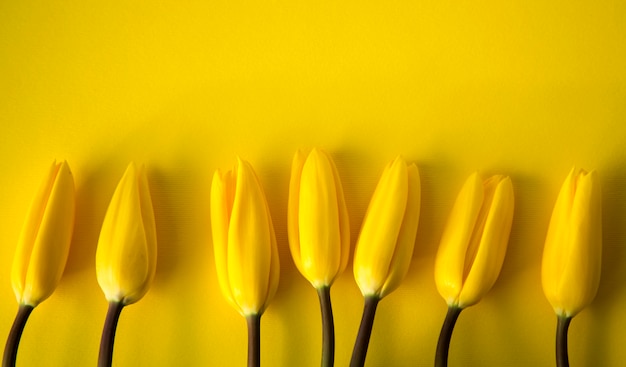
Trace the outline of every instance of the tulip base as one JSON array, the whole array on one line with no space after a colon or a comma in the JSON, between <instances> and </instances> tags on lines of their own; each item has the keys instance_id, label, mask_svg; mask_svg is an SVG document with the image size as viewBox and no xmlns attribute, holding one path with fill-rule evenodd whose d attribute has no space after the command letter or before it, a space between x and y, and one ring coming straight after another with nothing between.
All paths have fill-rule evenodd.
<instances>
[{"instance_id":1,"label":"tulip base","mask_svg":"<svg viewBox=\"0 0 626 367\"><path fill-rule=\"evenodd\" d=\"M26 323L34 307L29 305L20 304L18 310L18 312L15 319L9 334L4 352L2 367L14 367L16 363L16 360L19 343Z\"/></svg>"},{"instance_id":2,"label":"tulip base","mask_svg":"<svg viewBox=\"0 0 626 367\"><path fill-rule=\"evenodd\" d=\"M569 367L568 348L568 331L569 327L572 317L558 316L557 319L556 344L556 359L557 367Z\"/></svg>"},{"instance_id":3,"label":"tulip base","mask_svg":"<svg viewBox=\"0 0 626 367\"><path fill-rule=\"evenodd\" d=\"M334 366L335 339L334 328L334 323L331 300L330 297L330 286L324 286L317 289L322 316L323 335L322 350L322 358L321 367L330 367Z\"/></svg>"},{"instance_id":4,"label":"tulip base","mask_svg":"<svg viewBox=\"0 0 626 367\"><path fill-rule=\"evenodd\" d=\"M118 322L124 304L120 302L110 302L109 305L103 330L100 347L98 361L98 367L110 367L112 363L113 349L115 335Z\"/></svg>"},{"instance_id":5,"label":"tulip base","mask_svg":"<svg viewBox=\"0 0 626 367\"><path fill-rule=\"evenodd\" d=\"M437 346L435 360L435 367L447 367L448 363L448 358L449 348L454 327L462 309L457 307L449 306L440 334Z\"/></svg>"},{"instance_id":6,"label":"tulip base","mask_svg":"<svg viewBox=\"0 0 626 367\"><path fill-rule=\"evenodd\" d=\"M254 314L246 316L248 335L248 352L247 367L260 367L260 324L261 314Z\"/></svg>"},{"instance_id":7,"label":"tulip base","mask_svg":"<svg viewBox=\"0 0 626 367\"><path fill-rule=\"evenodd\" d=\"M374 296L365 297L364 309L359 330L356 339L350 364L350 367L360 367L364 366L374 321L376 311L380 298Z\"/></svg>"}]
</instances>

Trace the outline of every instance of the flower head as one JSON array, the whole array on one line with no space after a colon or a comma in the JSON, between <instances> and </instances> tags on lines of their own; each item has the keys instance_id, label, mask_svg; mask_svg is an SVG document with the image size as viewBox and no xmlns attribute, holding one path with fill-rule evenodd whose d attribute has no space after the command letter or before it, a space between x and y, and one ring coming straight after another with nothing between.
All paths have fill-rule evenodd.
<instances>
[{"instance_id":1,"label":"flower head","mask_svg":"<svg viewBox=\"0 0 626 367\"><path fill-rule=\"evenodd\" d=\"M602 244L601 195L599 180L595 171L587 172L582 170L572 169L565 181L558 196L551 219L544 248L542 267L542 282L544 293L557 314L566 317L573 317L593 300L599 285L601 266Z\"/></svg>"},{"instance_id":2,"label":"flower head","mask_svg":"<svg viewBox=\"0 0 626 367\"><path fill-rule=\"evenodd\" d=\"M353 269L356 282L364 296L382 298L397 288L407 273L412 257L418 224L420 208L420 181L418 169L415 164L408 165L402 158L398 157L385 168L373 195L365 216L355 250Z\"/></svg>"},{"instance_id":3,"label":"flower head","mask_svg":"<svg viewBox=\"0 0 626 367\"><path fill-rule=\"evenodd\" d=\"M46 178L40 187L32 203L22 230L14 258L11 276L12 284L18 303L35 307L51 295L59 282L64 270L68 255L74 226L75 210L74 181L68 165L65 161L60 163L53 162Z\"/></svg>"},{"instance_id":4,"label":"flower head","mask_svg":"<svg viewBox=\"0 0 626 367\"><path fill-rule=\"evenodd\" d=\"M346 267L349 255L350 239L349 220L341 183L337 170L330 156L321 150L314 149L306 156L299 150L293 160L289 192L288 219L289 241L291 252L297 268L314 287L330 286Z\"/></svg>"},{"instance_id":5,"label":"flower head","mask_svg":"<svg viewBox=\"0 0 626 367\"><path fill-rule=\"evenodd\" d=\"M154 213L147 179L144 168L137 169L134 163L130 163L124 175L116 188L105 216L98 243L96 255L96 269L98 282L109 302L120 302L125 305L131 304L138 301L147 292L155 274L157 255L157 243Z\"/></svg>"},{"instance_id":6,"label":"flower head","mask_svg":"<svg viewBox=\"0 0 626 367\"><path fill-rule=\"evenodd\" d=\"M506 252L512 222L514 207L514 194L510 178L498 175L482 181L478 174L474 173L466 181L456 200L440 243L435 262L435 278L438 291L451 307L464 308L477 303L491 288L499 275Z\"/></svg>"},{"instance_id":7,"label":"flower head","mask_svg":"<svg viewBox=\"0 0 626 367\"><path fill-rule=\"evenodd\" d=\"M221 290L225 297L238 312L245 316L263 313L277 289L279 277L279 262L277 244L269 210L262 187L252 167L248 162L239 159L234 169L226 172L216 171L213 178L211 193L211 214L213 241L217 275Z\"/></svg>"}]
</instances>

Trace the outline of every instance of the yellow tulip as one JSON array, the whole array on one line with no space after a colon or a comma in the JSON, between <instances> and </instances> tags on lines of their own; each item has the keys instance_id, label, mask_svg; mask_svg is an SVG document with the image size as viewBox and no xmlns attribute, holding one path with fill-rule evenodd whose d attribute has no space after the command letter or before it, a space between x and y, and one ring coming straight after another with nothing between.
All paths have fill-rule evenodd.
<instances>
[{"instance_id":1,"label":"yellow tulip","mask_svg":"<svg viewBox=\"0 0 626 367\"><path fill-rule=\"evenodd\" d=\"M599 181L596 172L592 171L588 173L582 170L572 169L565 181L558 196L551 219L544 248L542 267L542 282L544 293L558 316L570 318L574 316L592 301L597 291L600 278L602 245L601 194Z\"/></svg>"},{"instance_id":2,"label":"yellow tulip","mask_svg":"<svg viewBox=\"0 0 626 367\"><path fill-rule=\"evenodd\" d=\"M290 249L296 266L303 276L316 288L330 286L346 267L349 255L350 243L350 232L348 214L341 183L337 170L330 156L321 150L313 149L307 157L299 150L293 160L289 192L288 214L288 228Z\"/></svg>"},{"instance_id":3,"label":"yellow tulip","mask_svg":"<svg viewBox=\"0 0 626 367\"><path fill-rule=\"evenodd\" d=\"M68 165L65 161L61 163L54 162L50 168L47 178L42 184L30 207L18 244L14 258L11 276L12 284L18 303L34 307L51 295L59 282L64 270L68 255L74 226L75 212L74 180Z\"/></svg>"},{"instance_id":4,"label":"yellow tulip","mask_svg":"<svg viewBox=\"0 0 626 367\"><path fill-rule=\"evenodd\" d=\"M442 237L435 261L435 280L438 291L450 307L463 308L476 304L491 288L499 275L506 252L512 222L514 207L514 195L511 180L505 176L497 175L483 181L476 172L467 179L457 198Z\"/></svg>"},{"instance_id":5,"label":"yellow tulip","mask_svg":"<svg viewBox=\"0 0 626 367\"><path fill-rule=\"evenodd\" d=\"M126 305L136 302L147 292L155 274L157 255L157 242L154 213L147 179L144 168L137 169L134 163L130 163L124 175L116 188L105 216L98 243L96 255L96 269L98 282L109 302L118 303Z\"/></svg>"},{"instance_id":6,"label":"yellow tulip","mask_svg":"<svg viewBox=\"0 0 626 367\"><path fill-rule=\"evenodd\" d=\"M382 298L397 288L407 272L412 258L420 210L420 181L418 169L415 164L408 165L402 158L398 157L385 168L371 200L365 216L355 250L353 267L355 279L362 293L366 297Z\"/></svg>"},{"instance_id":7,"label":"yellow tulip","mask_svg":"<svg viewBox=\"0 0 626 367\"><path fill-rule=\"evenodd\" d=\"M213 240L216 268L219 284L223 294L238 312L245 316L262 314L277 289L280 269L276 239L268 206L262 187L252 167L248 162L239 159L235 169L226 172L216 171L213 178L211 192L211 215Z\"/></svg>"}]
</instances>

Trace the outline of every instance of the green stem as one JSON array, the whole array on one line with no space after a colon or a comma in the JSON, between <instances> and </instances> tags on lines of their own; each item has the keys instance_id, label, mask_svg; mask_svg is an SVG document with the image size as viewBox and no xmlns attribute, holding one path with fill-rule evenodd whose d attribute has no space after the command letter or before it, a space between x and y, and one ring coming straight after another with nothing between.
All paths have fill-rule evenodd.
<instances>
[{"instance_id":1,"label":"green stem","mask_svg":"<svg viewBox=\"0 0 626 367\"><path fill-rule=\"evenodd\" d=\"M453 330L456 322L462 310L463 309L457 307L449 306L440 334L437 346L435 360L435 367L447 367L448 363L448 354Z\"/></svg>"},{"instance_id":2,"label":"green stem","mask_svg":"<svg viewBox=\"0 0 626 367\"><path fill-rule=\"evenodd\" d=\"M98 367L109 367L112 365L113 349L114 342L117 324L122 310L124 306L121 302L110 302L107 313L101 339L98 361Z\"/></svg>"},{"instance_id":3,"label":"green stem","mask_svg":"<svg viewBox=\"0 0 626 367\"><path fill-rule=\"evenodd\" d=\"M248 332L248 367L260 367L260 324L261 314L253 314L246 317Z\"/></svg>"},{"instance_id":4,"label":"green stem","mask_svg":"<svg viewBox=\"0 0 626 367\"><path fill-rule=\"evenodd\" d=\"M364 309L359 330L356 339L350 364L350 367L360 367L364 366L366 356L371 335L376 309L380 299L375 296L365 297Z\"/></svg>"},{"instance_id":5,"label":"green stem","mask_svg":"<svg viewBox=\"0 0 626 367\"><path fill-rule=\"evenodd\" d=\"M27 321L34 307L33 306L20 304L6 343L3 358L2 367L14 367L16 362L17 353L20 340Z\"/></svg>"},{"instance_id":6,"label":"green stem","mask_svg":"<svg viewBox=\"0 0 626 367\"><path fill-rule=\"evenodd\" d=\"M317 289L321 309L323 330L322 361L321 363L322 367L333 367L334 365L335 340L333 315L330 294L330 286L324 286Z\"/></svg>"},{"instance_id":7,"label":"green stem","mask_svg":"<svg viewBox=\"0 0 626 367\"><path fill-rule=\"evenodd\" d=\"M557 367L569 367L568 350L568 330L572 317L558 316L557 319L556 344L556 357Z\"/></svg>"}]
</instances>

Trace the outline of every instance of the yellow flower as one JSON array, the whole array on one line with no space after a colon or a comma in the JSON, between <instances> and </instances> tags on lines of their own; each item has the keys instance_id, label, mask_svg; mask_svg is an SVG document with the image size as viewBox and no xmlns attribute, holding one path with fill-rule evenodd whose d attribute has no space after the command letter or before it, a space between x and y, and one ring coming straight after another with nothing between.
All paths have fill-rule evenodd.
<instances>
[{"instance_id":1,"label":"yellow flower","mask_svg":"<svg viewBox=\"0 0 626 367\"><path fill-rule=\"evenodd\" d=\"M442 237L435 263L435 280L438 291L450 307L463 308L476 304L491 288L499 275L505 255L512 222L514 207L514 196L512 183L509 177L498 175L491 177L483 182L477 173L473 173L467 180L457 198Z\"/></svg>"},{"instance_id":2,"label":"yellow flower","mask_svg":"<svg viewBox=\"0 0 626 367\"><path fill-rule=\"evenodd\" d=\"M364 219L355 251L353 268L355 279L364 297L376 297L381 299L397 288L407 272L412 258L420 210L420 180L418 170L414 163L409 165L399 156L385 168L371 200Z\"/></svg>"},{"instance_id":3,"label":"yellow flower","mask_svg":"<svg viewBox=\"0 0 626 367\"><path fill-rule=\"evenodd\" d=\"M599 181L595 171L587 172L580 170L572 169L565 181L558 196L551 219L544 248L542 267L542 283L545 295L557 314L564 317L573 317L592 301L597 291L600 279L602 246L601 193Z\"/></svg>"},{"instance_id":4,"label":"yellow flower","mask_svg":"<svg viewBox=\"0 0 626 367\"><path fill-rule=\"evenodd\" d=\"M109 302L117 302L127 305L139 301L147 291L153 279L156 270L157 250L157 243L155 221L148 183L144 168L137 169L134 163L130 163L114 193L104 219L98 243L96 255L96 269L98 282Z\"/></svg>"},{"instance_id":5,"label":"yellow flower","mask_svg":"<svg viewBox=\"0 0 626 367\"><path fill-rule=\"evenodd\" d=\"M294 261L298 269L307 280L316 288L330 286L346 267L349 255L350 241L349 220L341 183L337 170L330 156L321 150L313 149L307 157L299 150L293 160L289 192L288 219L289 244Z\"/></svg>"},{"instance_id":6,"label":"yellow flower","mask_svg":"<svg viewBox=\"0 0 626 367\"><path fill-rule=\"evenodd\" d=\"M279 277L279 260L276 240L270 213L262 187L252 167L248 162L238 159L238 163L233 170L225 172L216 171L213 178L211 193L211 219L216 269L221 290L227 300L244 316L262 314L277 289Z\"/></svg>"},{"instance_id":7,"label":"yellow flower","mask_svg":"<svg viewBox=\"0 0 626 367\"><path fill-rule=\"evenodd\" d=\"M72 236L75 214L74 181L68 165L65 161L61 163L54 162L50 168L47 178L42 184L30 207L18 244L14 258L11 276L12 284L18 303L34 307L43 301L51 295L59 282L64 270L68 255Z\"/></svg>"}]
</instances>

